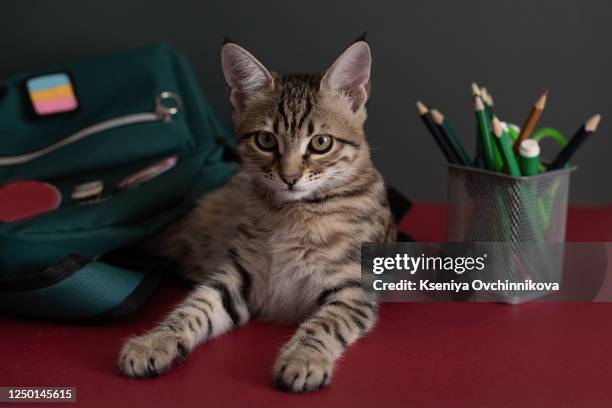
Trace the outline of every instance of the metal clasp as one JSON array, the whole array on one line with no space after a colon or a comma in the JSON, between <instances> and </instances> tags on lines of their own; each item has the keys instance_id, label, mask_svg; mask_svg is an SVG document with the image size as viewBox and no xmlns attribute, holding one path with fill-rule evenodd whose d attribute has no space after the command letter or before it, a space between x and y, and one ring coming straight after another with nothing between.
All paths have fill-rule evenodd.
<instances>
[{"instance_id":1,"label":"metal clasp","mask_svg":"<svg viewBox=\"0 0 612 408\"><path fill-rule=\"evenodd\" d=\"M155 113L165 122L169 122L172 120L172 116L178 114L180 109L183 105L182 99L177 94L168 91L164 91L157 96L155 100Z\"/></svg>"}]
</instances>

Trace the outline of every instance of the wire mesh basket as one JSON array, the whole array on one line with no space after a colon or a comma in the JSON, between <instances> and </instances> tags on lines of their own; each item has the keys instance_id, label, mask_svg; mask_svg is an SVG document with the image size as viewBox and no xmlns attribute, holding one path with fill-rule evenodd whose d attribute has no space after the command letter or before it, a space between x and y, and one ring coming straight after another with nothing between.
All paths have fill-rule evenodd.
<instances>
[{"instance_id":1,"label":"wire mesh basket","mask_svg":"<svg viewBox=\"0 0 612 408\"><path fill-rule=\"evenodd\" d=\"M517 282L529 279L535 282L560 282L562 274L563 254L558 243L564 243L568 201L570 174L576 168L569 168L527 177L515 177L474 168L452 165L448 165L448 223L447 238L449 242L478 243L504 243L498 246L500 253L493 257L494 263L488 269L493 275L489 278ZM519 303L544 295L544 293L505 292L498 293L500 302Z\"/></svg>"}]
</instances>

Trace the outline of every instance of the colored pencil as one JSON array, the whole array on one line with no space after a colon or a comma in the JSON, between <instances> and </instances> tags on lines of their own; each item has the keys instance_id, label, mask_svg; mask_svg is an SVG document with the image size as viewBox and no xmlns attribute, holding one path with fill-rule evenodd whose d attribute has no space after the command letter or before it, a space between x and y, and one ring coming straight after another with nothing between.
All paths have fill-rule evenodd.
<instances>
[{"instance_id":1,"label":"colored pencil","mask_svg":"<svg viewBox=\"0 0 612 408\"><path fill-rule=\"evenodd\" d=\"M532 108L530 113L526 119L522 127L520 132L519 137L514 143L513 148L514 154L518 153L518 150L521 142L526 139L529 138L535 127L535 126L541 115L541 114L545 107L547 96L548 91L545 91L537 100L534 104Z\"/></svg>"},{"instance_id":2,"label":"colored pencil","mask_svg":"<svg viewBox=\"0 0 612 408\"><path fill-rule=\"evenodd\" d=\"M585 140L595 132L601 119L601 115L597 114L587 120L578 130L569 142L559 153L552 163L548 166L548 170L554 170L563 168L568 164L570 160Z\"/></svg>"},{"instance_id":3,"label":"colored pencil","mask_svg":"<svg viewBox=\"0 0 612 408\"><path fill-rule=\"evenodd\" d=\"M492 141L493 152L493 156L494 170L496 171L500 171L503 169L504 165L504 161L500 152L499 148L497 144L494 140L496 139L496 137L492 132L492 128L491 131L490 137ZM490 121L494 116L490 113L492 112L487 111L487 115Z\"/></svg>"},{"instance_id":4,"label":"colored pencil","mask_svg":"<svg viewBox=\"0 0 612 408\"><path fill-rule=\"evenodd\" d=\"M485 108L486 117L489 124L492 119L494 115L492 107L488 106L485 100L485 94L486 88L482 87L483 88L479 87L476 83L472 83L472 93L475 98L480 98ZM503 168L503 160L500 153L497 145L495 141L494 142L495 136L490 133L489 137L491 141L493 157L493 167L488 170L499 171ZM481 149L481 156L482 154L482 149L479 144L477 144L477 149L480 147ZM491 132L490 126L489 131ZM478 140L480 140L477 135Z\"/></svg>"},{"instance_id":5,"label":"colored pencil","mask_svg":"<svg viewBox=\"0 0 612 408\"><path fill-rule=\"evenodd\" d=\"M521 173L517 162L513 152L511 140L507 132L504 131L500 122L496 116L492 120L492 124L493 132L496 137L496 142L504 162L509 175L516 177L520 177Z\"/></svg>"},{"instance_id":6,"label":"colored pencil","mask_svg":"<svg viewBox=\"0 0 612 408\"><path fill-rule=\"evenodd\" d=\"M494 103L494 101L491 95L488 91L486 87L482 87L481 90L481 97L483 100L486 109L491 117L495 114Z\"/></svg>"},{"instance_id":7,"label":"colored pencil","mask_svg":"<svg viewBox=\"0 0 612 408\"><path fill-rule=\"evenodd\" d=\"M474 104L476 116L480 132L480 139L482 142L482 149L484 165L487 170L496 171L496 166L494 160L493 146L487 117L484 105L480 96L474 96Z\"/></svg>"},{"instance_id":8,"label":"colored pencil","mask_svg":"<svg viewBox=\"0 0 612 408\"><path fill-rule=\"evenodd\" d=\"M472 96L481 96L481 91L479 86L474 82L471 83L471 88Z\"/></svg>"},{"instance_id":9,"label":"colored pencil","mask_svg":"<svg viewBox=\"0 0 612 408\"><path fill-rule=\"evenodd\" d=\"M492 108L494 105L494 101L491 95L488 91L486 87L482 87L481 90L481 97L482 97L485 104L486 105Z\"/></svg>"},{"instance_id":10,"label":"colored pencil","mask_svg":"<svg viewBox=\"0 0 612 408\"><path fill-rule=\"evenodd\" d=\"M476 142L475 144L476 148L475 157L473 161L474 166L478 168L485 168L485 166L483 154L482 139L480 136L480 132L477 125L476 134ZM471 93L473 97L480 97L480 89L476 83L472 81L471 86Z\"/></svg>"},{"instance_id":11,"label":"colored pencil","mask_svg":"<svg viewBox=\"0 0 612 408\"><path fill-rule=\"evenodd\" d=\"M460 164L461 162L458 156L454 152L450 144L442 133L435 124L428 107L420 101L417 101L416 104L419 114L423 122L431 134L448 162L452 164Z\"/></svg>"},{"instance_id":12,"label":"colored pencil","mask_svg":"<svg viewBox=\"0 0 612 408\"><path fill-rule=\"evenodd\" d=\"M454 132L448 120L436 109L432 109L430 112L433 119L441 133L445 136L450 145L454 151L455 155L459 158L461 164L465 166L470 166L471 164L469 157L466 152L462 144Z\"/></svg>"},{"instance_id":13,"label":"colored pencil","mask_svg":"<svg viewBox=\"0 0 612 408\"><path fill-rule=\"evenodd\" d=\"M493 107L487 104L487 101L492 101L492 99L486 91L486 87L481 87L474 82L471 85L472 95L476 98L480 98L484 104L487 121L490 122L494 114ZM488 170L499 171L503 168L503 160L496 143L494 141L495 137L494 135L490 135L493 157L493 167ZM477 159L480 157L482 161L483 151L482 153L481 138L477 135ZM484 166L476 160L474 165L481 168Z\"/></svg>"}]
</instances>

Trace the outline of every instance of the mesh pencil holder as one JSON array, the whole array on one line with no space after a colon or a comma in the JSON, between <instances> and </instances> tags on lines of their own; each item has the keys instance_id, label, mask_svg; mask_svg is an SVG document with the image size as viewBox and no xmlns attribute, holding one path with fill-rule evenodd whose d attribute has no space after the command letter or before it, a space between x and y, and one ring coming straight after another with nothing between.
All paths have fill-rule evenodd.
<instances>
[{"instance_id":1,"label":"mesh pencil holder","mask_svg":"<svg viewBox=\"0 0 612 408\"><path fill-rule=\"evenodd\" d=\"M527 177L515 177L483 170L448 164L448 223L447 238L449 242L476 243L500 243L488 245L488 250L498 250L496 255L488 258L494 263L488 266L486 279L514 282L529 280L536 282L561 282L563 262L562 244L565 239L565 233L570 175L574 168L569 168ZM518 291L497 291L488 295L496 300L511 303L519 303L541 296L546 293Z\"/></svg>"}]
</instances>

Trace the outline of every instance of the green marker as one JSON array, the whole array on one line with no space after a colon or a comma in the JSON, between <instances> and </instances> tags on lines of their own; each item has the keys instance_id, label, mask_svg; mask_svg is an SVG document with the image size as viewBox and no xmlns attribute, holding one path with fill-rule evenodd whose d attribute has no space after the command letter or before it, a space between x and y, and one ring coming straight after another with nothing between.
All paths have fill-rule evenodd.
<instances>
[{"instance_id":1,"label":"green marker","mask_svg":"<svg viewBox=\"0 0 612 408\"><path fill-rule=\"evenodd\" d=\"M490 136L490 132L487 115L482 101L479 95L474 98L475 104L475 112L480 131L480 139L482 142L482 152L484 161L485 169L493 171L496 171L496 166L494 161L493 144Z\"/></svg>"},{"instance_id":2,"label":"green marker","mask_svg":"<svg viewBox=\"0 0 612 408\"><path fill-rule=\"evenodd\" d=\"M533 176L539 174L540 160L540 148L538 142L532 139L523 140L519 146L519 160L518 158L519 165L522 175L527 176Z\"/></svg>"},{"instance_id":3,"label":"green marker","mask_svg":"<svg viewBox=\"0 0 612 408\"><path fill-rule=\"evenodd\" d=\"M492 121L493 132L496 137L497 145L502 156L509 174L514 177L521 177L521 172L513 152L510 138L507 132L504 131L500 122L495 116Z\"/></svg>"},{"instance_id":4,"label":"green marker","mask_svg":"<svg viewBox=\"0 0 612 408\"><path fill-rule=\"evenodd\" d=\"M462 144L452 129L447 119L436 109L432 109L430 113L433 119L437 126L440 130L445 136L454 152L459 159L462 165L467 166L471 166L471 161Z\"/></svg>"}]
</instances>

